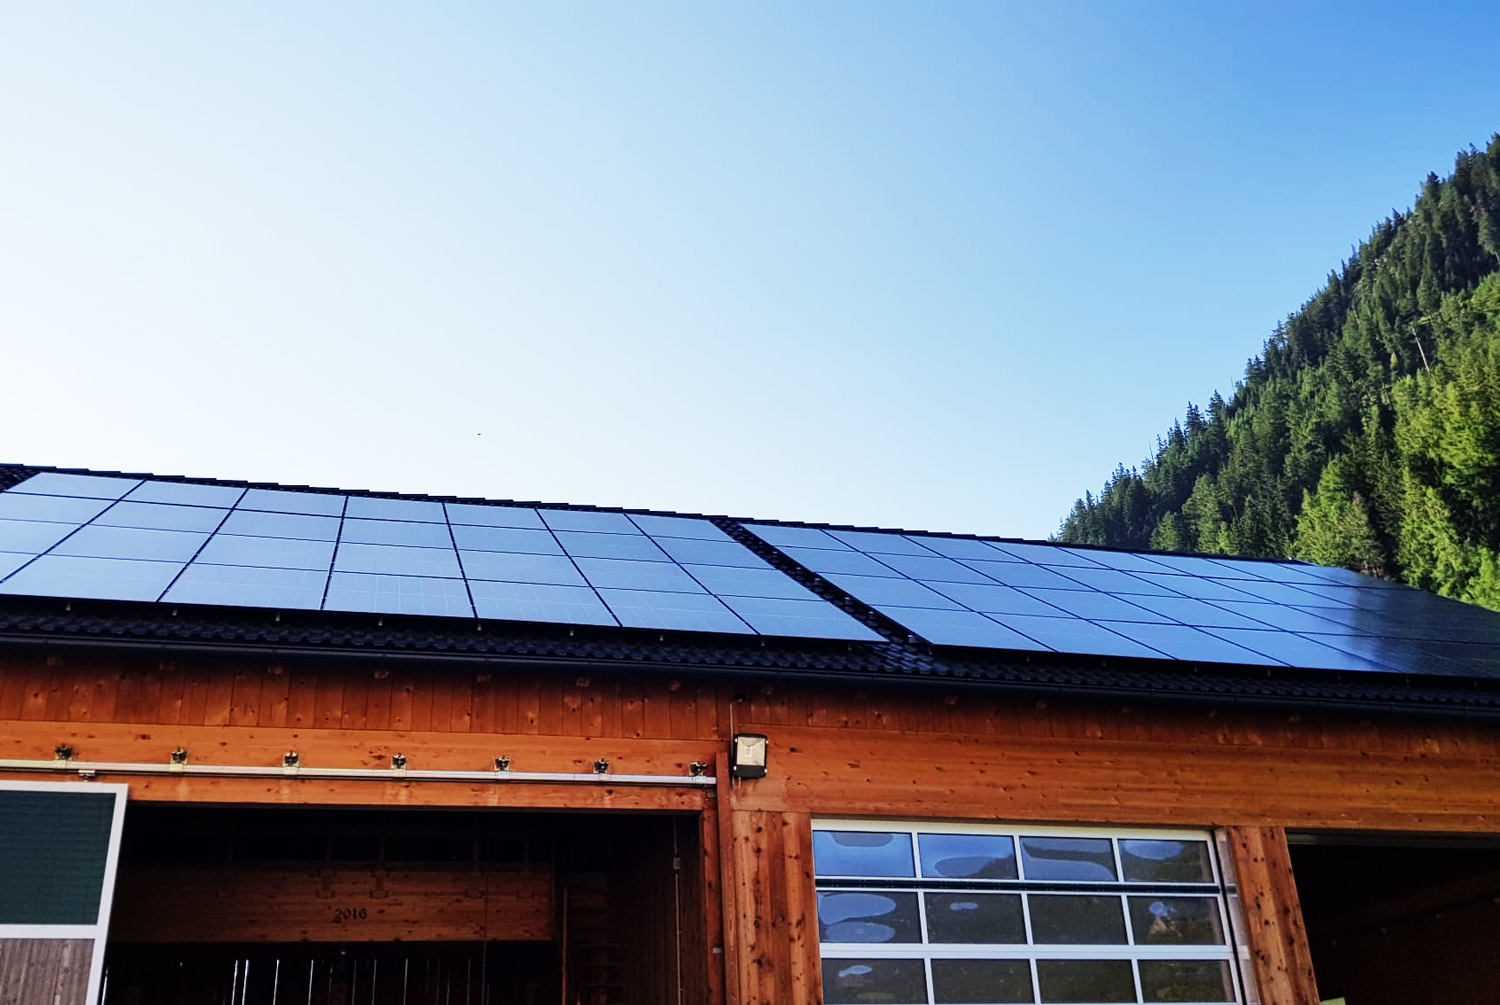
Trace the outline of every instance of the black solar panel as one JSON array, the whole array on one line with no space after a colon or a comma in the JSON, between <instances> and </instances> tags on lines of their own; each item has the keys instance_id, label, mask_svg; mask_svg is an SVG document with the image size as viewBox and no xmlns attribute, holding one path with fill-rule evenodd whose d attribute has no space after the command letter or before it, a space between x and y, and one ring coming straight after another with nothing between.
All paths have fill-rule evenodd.
<instances>
[{"instance_id":1,"label":"black solar panel","mask_svg":"<svg viewBox=\"0 0 1500 1005\"><path fill-rule=\"evenodd\" d=\"M856 532L745 523L744 527L804 567L933 644L1221 663L1330 669L1500 677L1500 615L1351 572L1297 563L1100 551L1042 544L878 532Z\"/></svg>"},{"instance_id":2,"label":"black solar panel","mask_svg":"<svg viewBox=\"0 0 1500 1005\"><path fill-rule=\"evenodd\" d=\"M881 642L879 635L774 568L706 519L380 498L47 472L0 493L0 593L27 595L608 625Z\"/></svg>"}]
</instances>

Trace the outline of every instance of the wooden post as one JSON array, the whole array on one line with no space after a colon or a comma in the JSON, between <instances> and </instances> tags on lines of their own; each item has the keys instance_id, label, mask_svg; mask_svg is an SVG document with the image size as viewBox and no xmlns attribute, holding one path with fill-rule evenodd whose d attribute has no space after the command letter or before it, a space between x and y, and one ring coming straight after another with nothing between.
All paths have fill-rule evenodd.
<instances>
[{"instance_id":1,"label":"wooden post","mask_svg":"<svg viewBox=\"0 0 1500 1005\"><path fill-rule=\"evenodd\" d=\"M1291 866L1290 854L1284 830L1278 827L1231 827L1226 829L1245 922L1246 936L1261 1005L1318 1005L1319 999L1309 946Z\"/></svg>"}]
</instances>

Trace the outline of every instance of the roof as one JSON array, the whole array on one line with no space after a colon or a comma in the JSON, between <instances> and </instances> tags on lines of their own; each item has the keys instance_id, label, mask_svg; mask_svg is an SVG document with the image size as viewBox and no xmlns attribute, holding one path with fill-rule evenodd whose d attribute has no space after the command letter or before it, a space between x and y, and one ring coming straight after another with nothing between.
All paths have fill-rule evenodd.
<instances>
[{"instance_id":1,"label":"roof","mask_svg":"<svg viewBox=\"0 0 1500 1005\"><path fill-rule=\"evenodd\" d=\"M1500 615L1394 584L1302 563L1129 552L1006 539L579 506L407 495L0 464L0 634L16 644L152 646L226 653L260 651L678 670L975 684L1073 692L1418 707L1484 714L1500 710Z\"/></svg>"}]
</instances>

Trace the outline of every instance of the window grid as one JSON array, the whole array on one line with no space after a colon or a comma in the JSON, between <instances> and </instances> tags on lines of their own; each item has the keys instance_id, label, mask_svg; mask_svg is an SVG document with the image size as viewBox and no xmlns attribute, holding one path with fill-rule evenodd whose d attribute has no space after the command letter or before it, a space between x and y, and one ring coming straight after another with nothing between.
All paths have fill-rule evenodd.
<instances>
[{"instance_id":1,"label":"window grid","mask_svg":"<svg viewBox=\"0 0 1500 1005\"><path fill-rule=\"evenodd\" d=\"M821 957L849 964L921 959L926 999L898 1005L942 1005L932 963L943 960L1027 960L1033 1003L1066 999L1044 999L1039 962L1076 960L1129 961L1135 1001L1243 1002L1242 961L1237 960L1236 931L1228 902L1235 894L1223 875L1214 836L1207 831L1024 827L845 820L814 820L814 835L844 832L899 835L910 843L910 875L892 876L877 868L866 875L829 872L815 861L817 893L899 893L915 897L920 942L821 942ZM1021 900L1025 943L969 943L933 942L927 899L929 893L1013 894ZM1111 944L1038 944L1033 926L1032 897L1068 894L1118 898L1125 941ZM1015 878L941 878L923 874L922 835L975 836L1009 840ZM1153 895L1211 900L1218 943L1150 943L1137 933L1130 897ZM1109 839L1116 879L1110 881L1083 879L1044 879L1028 876L1022 850L1022 839L1068 838ZM1200 999L1148 999L1140 965L1142 961L1220 963L1229 975L1224 997ZM1199 881L1127 879L1124 842L1135 840L1174 842L1200 846L1207 876ZM842 1001L826 970L823 983L830 1003Z\"/></svg>"}]
</instances>

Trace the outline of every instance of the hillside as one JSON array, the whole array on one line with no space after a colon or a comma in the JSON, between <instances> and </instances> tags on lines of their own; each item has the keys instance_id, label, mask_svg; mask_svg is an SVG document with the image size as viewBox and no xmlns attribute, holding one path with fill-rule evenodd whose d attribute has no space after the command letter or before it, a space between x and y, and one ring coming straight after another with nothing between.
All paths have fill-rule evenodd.
<instances>
[{"instance_id":1,"label":"hillside","mask_svg":"<svg viewBox=\"0 0 1500 1005\"><path fill-rule=\"evenodd\" d=\"M1411 211L1386 218L1311 299L1276 328L1226 400L1216 391L1205 409L1191 404L1139 468L1119 467L1097 495L1085 494L1062 523L1057 539L1069 542L1204 553L1296 557L1346 567L1500 609L1500 138L1498 133L1484 150L1461 151L1448 178L1429 174Z\"/></svg>"}]
</instances>

